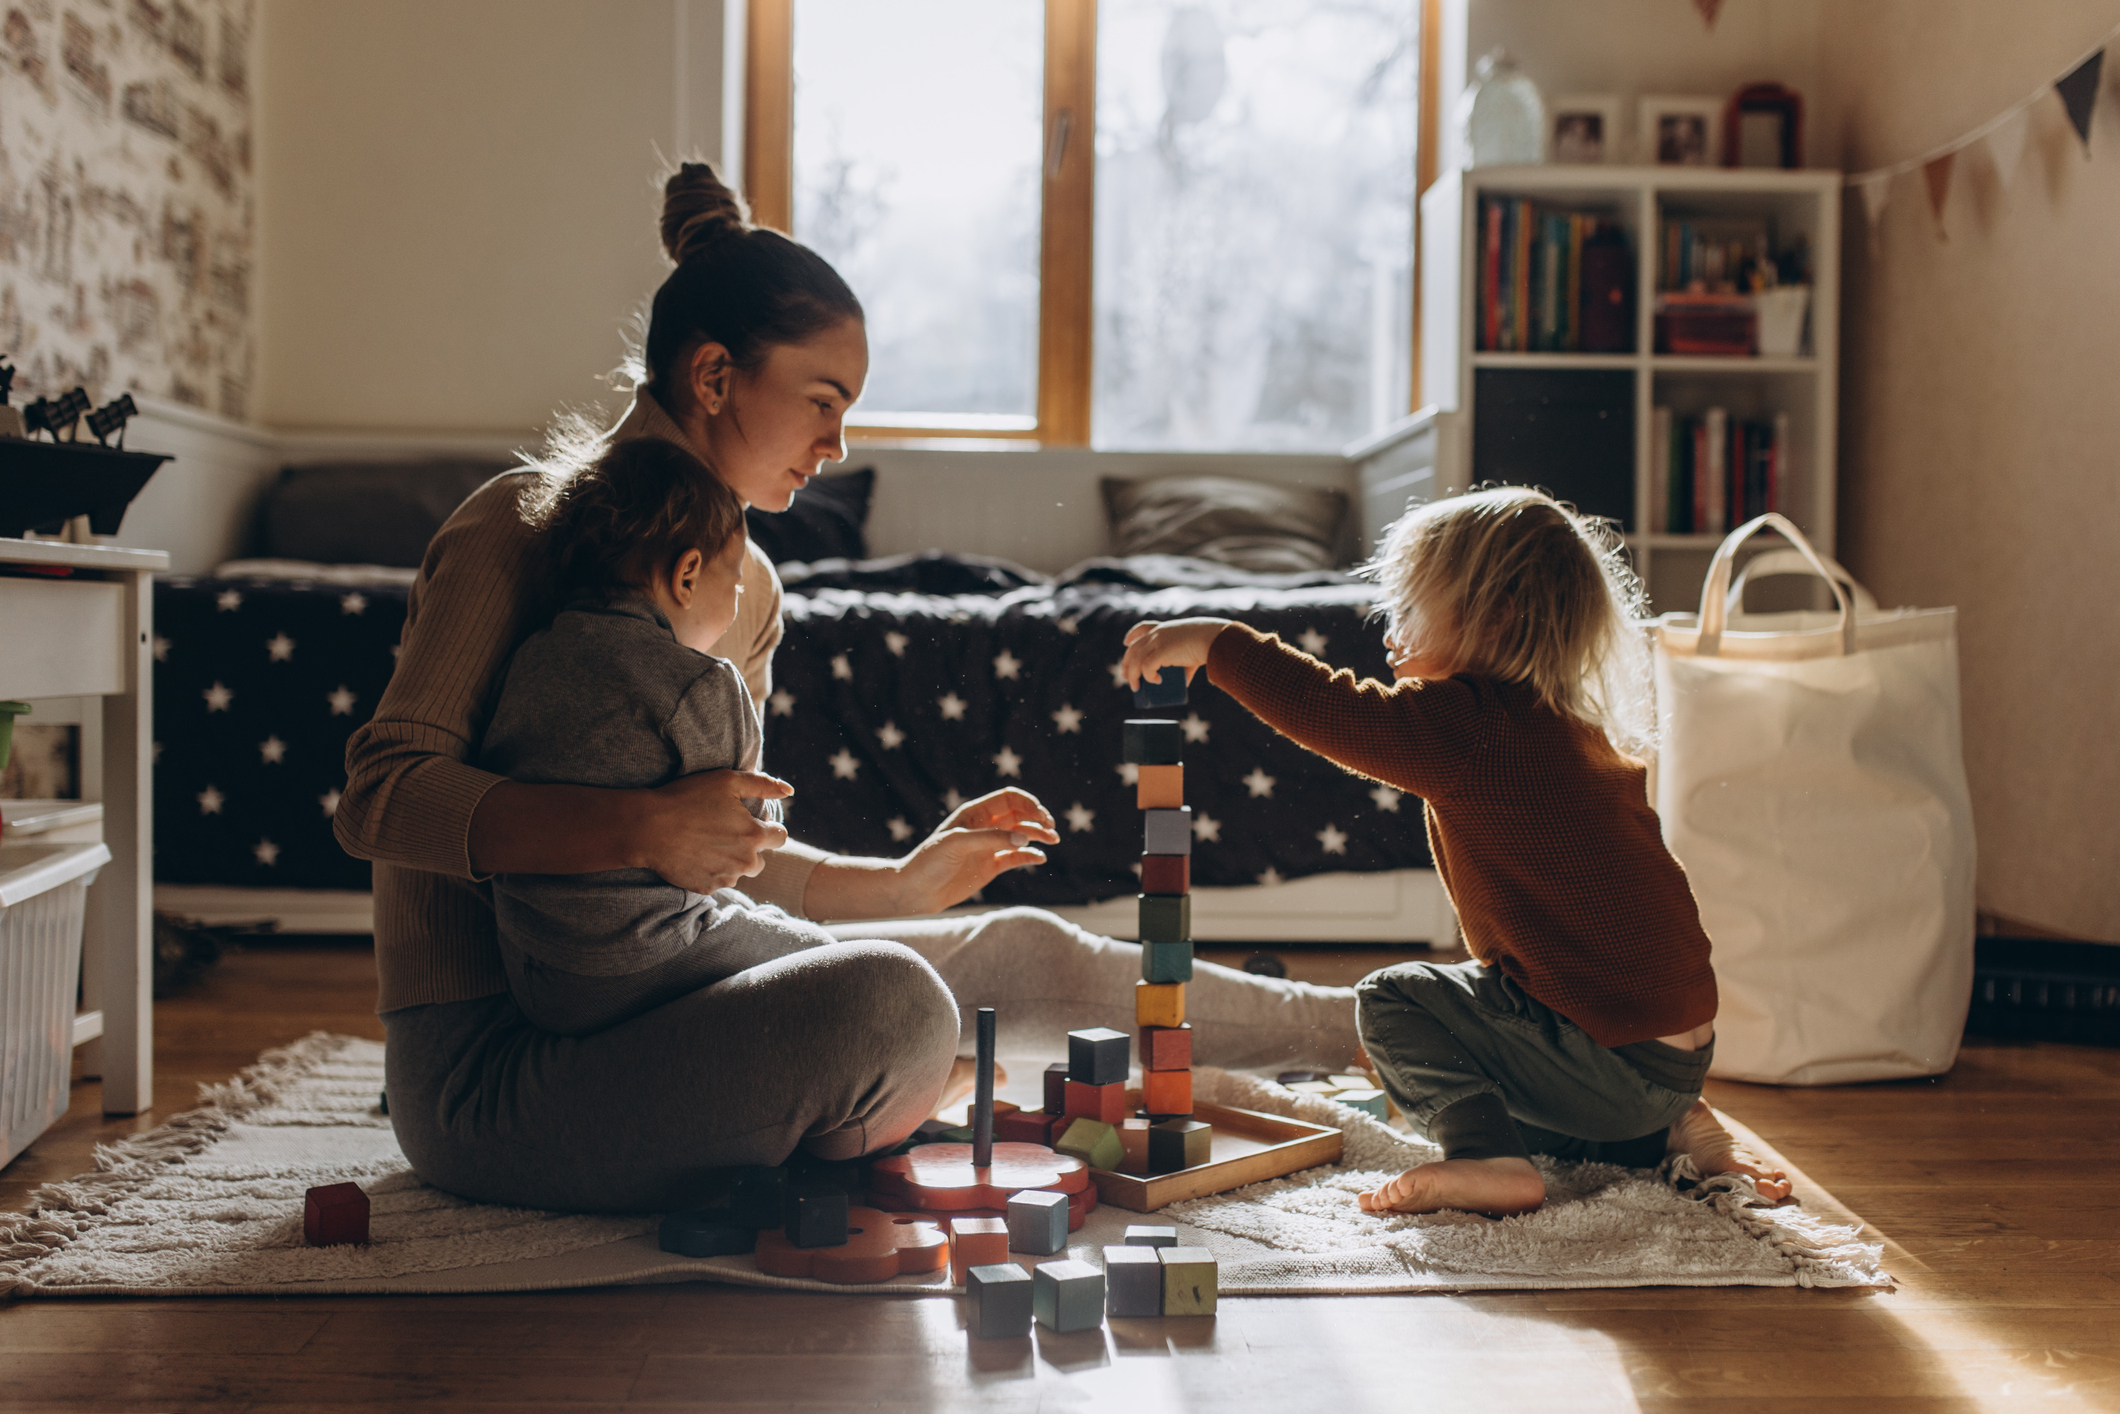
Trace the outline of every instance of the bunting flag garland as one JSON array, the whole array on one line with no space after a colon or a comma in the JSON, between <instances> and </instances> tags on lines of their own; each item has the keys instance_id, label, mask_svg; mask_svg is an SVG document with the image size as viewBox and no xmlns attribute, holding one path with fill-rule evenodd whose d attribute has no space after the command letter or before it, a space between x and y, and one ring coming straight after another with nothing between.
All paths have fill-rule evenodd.
<instances>
[{"instance_id":1,"label":"bunting flag garland","mask_svg":"<svg viewBox=\"0 0 2120 1414\"><path fill-rule=\"evenodd\" d=\"M2020 109L1987 136L1986 141L2000 186L2004 192L2008 191L2024 150L2029 131L2028 113Z\"/></svg>"},{"instance_id":2,"label":"bunting flag garland","mask_svg":"<svg viewBox=\"0 0 2120 1414\"><path fill-rule=\"evenodd\" d=\"M2090 126L2098 92L2104 54L2102 48L2088 57L2074 70L2053 85L2064 104L2071 124L2088 153Z\"/></svg>"},{"instance_id":3,"label":"bunting flag garland","mask_svg":"<svg viewBox=\"0 0 2120 1414\"><path fill-rule=\"evenodd\" d=\"M1944 224L1943 214L1950 183L1955 154L1947 152L1925 164L1923 171L1930 207L1939 238L1948 239Z\"/></svg>"},{"instance_id":4,"label":"bunting flag garland","mask_svg":"<svg viewBox=\"0 0 2120 1414\"><path fill-rule=\"evenodd\" d=\"M1712 31L1719 15L1724 0L1693 0L1694 6L1701 16L1707 28Z\"/></svg>"},{"instance_id":5,"label":"bunting flag garland","mask_svg":"<svg viewBox=\"0 0 2120 1414\"><path fill-rule=\"evenodd\" d=\"M1881 219L1889 199L1892 173L1885 171L1868 175L1859 185L1864 207L1870 252L1873 259L1880 255Z\"/></svg>"}]
</instances>

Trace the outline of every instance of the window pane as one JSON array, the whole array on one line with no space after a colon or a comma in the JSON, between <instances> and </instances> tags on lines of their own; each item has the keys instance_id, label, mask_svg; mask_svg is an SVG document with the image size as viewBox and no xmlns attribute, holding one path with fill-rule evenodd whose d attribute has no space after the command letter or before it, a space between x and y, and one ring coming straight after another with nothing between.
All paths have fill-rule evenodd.
<instances>
[{"instance_id":1,"label":"window pane","mask_svg":"<svg viewBox=\"0 0 2120 1414\"><path fill-rule=\"evenodd\" d=\"M1043 7L1039 0L797 0L794 9L794 233L834 263L868 311L872 370L856 420L925 414L1003 418L997 425L1029 427L1035 418L1042 127Z\"/></svg>"},{"instance_id":2,"label":"window pane","mask_svg":"<svg viewBox=\"0 0 2120 1414\"><path fill-rule=\"evenodd\" d=\"M1405 413L1409 399L1418 0L1103 0L1099 7L1093 441L1108 448L1335 449Z\"/></svg>"}]
</instances>

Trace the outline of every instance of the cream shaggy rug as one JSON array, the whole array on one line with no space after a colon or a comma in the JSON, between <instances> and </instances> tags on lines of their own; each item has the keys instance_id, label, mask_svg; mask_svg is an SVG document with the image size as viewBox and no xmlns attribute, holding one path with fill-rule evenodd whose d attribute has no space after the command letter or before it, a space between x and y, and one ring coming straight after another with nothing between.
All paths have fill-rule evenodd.
<instances>
[{"instance_id":1,"label":"cream shaggy rug","mask_svg":"<svg viewBox=\"0 0 2120 1414\"><path fill-rule=\"evenodd\" d=\"M762 1275L745 1256L687 1260L657 1250L655 1218L572 1215L472 1204L425 1185L412 1174L375 1099L383 1081L381 1044L319 1033L266 1056L231 1082L203 1089L201 1106L142 1136L98 1150L96 1172L38 1190L25 1214L0 1214L0 1292L15 1296L489 1292L700 1280L832 1291L949 1294L946 1271L858 1289ZM1355 1193L1438 1151L1356 1112L1243 1074L1197 1070L1196 1093L1205 1100L1337 1125L1347 1134L1343 1163L1168 1208L1151 1220L1179 1224L1181 1237L1218 1255L1223 1295L1543 1289L1656 1285L1850 1286L1888 1284L1879 1247L1856 1226L1761 1202L1747 1180L1726 1177L1689 1185L1686 1176L1542 1161L1551 1197L1538 1213L1497 1221L1459 1213L1381 1217L1359 1212ZM301 1233L305 1189L350 1179L370 1193L372 1243L361 1247L306 1248ZM1092 1259L1142 1216L1101 1205L1074 1237L1069 1255Z\"/></svg>"}]
</instances>

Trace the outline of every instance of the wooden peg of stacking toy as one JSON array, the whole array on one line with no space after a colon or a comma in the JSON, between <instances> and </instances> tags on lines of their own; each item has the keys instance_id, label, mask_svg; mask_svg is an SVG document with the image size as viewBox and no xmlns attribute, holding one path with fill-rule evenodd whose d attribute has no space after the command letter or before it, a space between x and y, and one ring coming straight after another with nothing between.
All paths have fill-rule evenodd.
<instances>
[{"instance_id":1,"label":"wooden peg of stacking toy","mask_svg":"<svg viewBox=\"0 0 2120 1414\"><path fill-rule=\"evenodd\" d=\"M1112 1317L1156 1317L1162 1314L1164 1275L1158 1249L1140 1245L1107 1245L1103 1249L1107 1314Z\"/></svg>"},{"instance_id":2,"label":"wooden peg of stacking toy","mask_svg":"<svg viewBox=\"0 0 2120 1414\"><path fill-rule=\"evenodd\" d=\"M305 1196L304 1239L311 1246L329 1246L345 1244L366 1244L369 1240L370 1200L356 1183L344 1182L308 1188Z\"/></svg>"},{"instance_id":3,"label":"wooden peg of stacking toy","mask_svg":"<svg viewBox=\"0 0 2120 1414\"><path fill-rule=\"evenodd\" d=\"M988 1169L992 1162L994 1134L994 1083L996 1036L996 1013L993 1007L981 1007L976 1012L976 1071L972 1126L973 1164L976 1169Z\"/></svg>"},{"instance_id":4,"label":"wooden peg of stacking toy","mask_svg":"<svg viewBox=\"0 0 2120 1414\"><path fill-rule=\"evenodd\" d=\"M968 1307L968 1326L972 1336L983 1339L1018 1338L1029 1335L1033 1319L1033 1277L1011 1261L970 1267L966 1273L964 1283Z\"/></svg>"},{"instance_id":5,"label":"wooden peg of stacking toy","mask_svg":"<svg viewBox=\"0 0 2120 1414\"><path fill-rule=\"evenodd\" d=\"M844 1285L876 1283L902 1274L939 1271L947 1264L950 1247L938 1224L913 1215L894 1215L865 1206L847 1209L847 1238L841 1245L818 1248L798 1248L783 1232L768 1230L758 1234L754 1260L760 1271L771 1275L808 1278Z\"/></svg>"},{"instance_id":6,"label":"wooden peg of stacking toy","mask_svg":"<svg viewBox=\"0 0 2120 1414\"><path fill-rule=\"evenodd\" d=\"M1072 1259L1039 1264L1032 1273L1034 1317L1039 1324L1057 1333L1067 1333L1098 1328L1102 1324L1105 1304L1105 1282L1103 1272L1090 1263Z\"/></svg>"},{"instance_id":7,"label":"wooden peg of stacking toy","mask_svg":"<svg viewBox=\"0 0 2120 1414\"><path fill-rule=\"evenodd\" d=\"M1163 1281L1162 1315L1215 1315L1218 1299L1218 1269L1216 1259L1204 1248L1175 1246L1155 1249L1161 1264Z\"/></svg>"}]
</instances>

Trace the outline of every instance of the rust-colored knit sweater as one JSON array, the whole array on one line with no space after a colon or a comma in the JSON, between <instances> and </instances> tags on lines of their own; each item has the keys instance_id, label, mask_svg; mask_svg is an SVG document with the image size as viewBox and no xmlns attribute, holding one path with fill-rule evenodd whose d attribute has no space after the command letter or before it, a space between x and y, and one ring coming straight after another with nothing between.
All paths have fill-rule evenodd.
<instances>
[{"instance_id":1,"label":"rust-colored knit sweater","mask_svg":"<svg viewBox=\"0 0 2120 1414\"><path fill-rule=\"evenodd\" d=\"M1715 1018L1718 997L1706 937L1683 869L1664 846L1657 817L1646 799L1646 767L1614 749L1602 733L1540 706L1530 687L1471 677L1390 685L1332 669L1271 636L1234 624L1214 639L1206 668L1209 678L1282 734L1352 771L1422 798L1431 851L1473 953L1608 1047L1687 1032Z\"/></svg>"}]
</instances>

